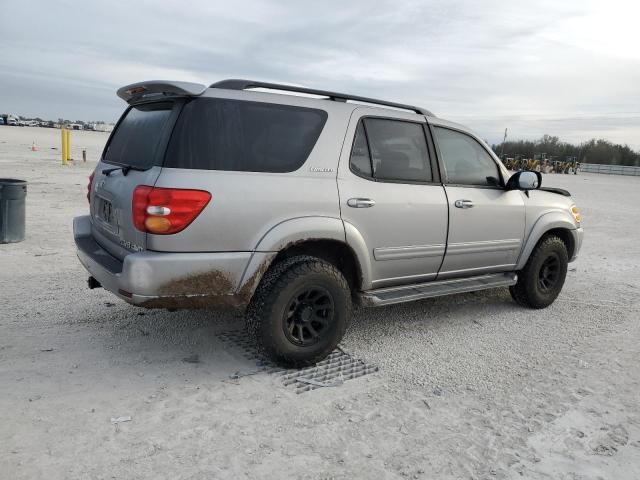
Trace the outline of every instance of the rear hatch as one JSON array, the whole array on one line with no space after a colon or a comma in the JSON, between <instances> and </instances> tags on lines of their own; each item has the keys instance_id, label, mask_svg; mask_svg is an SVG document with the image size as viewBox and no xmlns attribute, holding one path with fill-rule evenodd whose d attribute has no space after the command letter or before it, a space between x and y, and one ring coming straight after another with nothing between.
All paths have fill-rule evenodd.
<instances>
[{"instance_id":1,"label":"rear hatch","mask_svg":"<svg viewBox=\"0 0 640 480\"><path fill-rule=\"evenodd\" d=\"M90 209L92 220L93 236L99 244L115 257L122 259L129 253L147 249L147 234L135 228L132 216L132 199L135 188L140 185L154 186L161 171L162 159L174 124L183 101L179 100L148 102L131 106L125 112L118 123L105 148L102 158L95 171L90 193Z\"/></svg>"}]
</instances>

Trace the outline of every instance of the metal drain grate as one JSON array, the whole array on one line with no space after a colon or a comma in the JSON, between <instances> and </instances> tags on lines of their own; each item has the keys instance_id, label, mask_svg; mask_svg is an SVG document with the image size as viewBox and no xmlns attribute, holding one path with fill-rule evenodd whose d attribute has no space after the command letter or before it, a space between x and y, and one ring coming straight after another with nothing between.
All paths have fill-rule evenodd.
<instances>
[{"instance_id":1,"label":"metal drain grate","mask_svg":"<svg viewBox=\"0 0 640 480\"><path fill-rule=\"evenodd\" d=\"M232 345L240 349L244 357L249 360L263 360L262 356L258 352L255 344L245 330L232 330L220 333L217 336L223 343Z\"/></svg>"},{"instance_id":2,"label":"metal drain grate","mask_svg":"<svg viewBox=\"0 0 640 480\"><path fill-rule=\"evenodd\" d=\"M255 344L244 330L233 330L217 334L222 342L240 349L243 357L249 360L255 360L259 371L280 376L284 385L295 390L299 394L321 388L338 386L347 381L378 371L378 367L365 364L362 360L356 359L338 348L322 361L313 366L300 369L288 369L280 367L265 358L258 352ZM247 374L257 373L255 370Z\"/></svg>"}]
</instances>

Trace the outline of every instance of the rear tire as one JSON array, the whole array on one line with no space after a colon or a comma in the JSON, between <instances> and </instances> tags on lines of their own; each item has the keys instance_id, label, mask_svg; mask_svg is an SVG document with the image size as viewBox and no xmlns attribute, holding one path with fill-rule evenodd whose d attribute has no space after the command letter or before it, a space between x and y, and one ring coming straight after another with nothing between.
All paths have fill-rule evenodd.
<instances>
[{"instance_id":1,"label":"rear tire","mask_svg":"<svg viewBox=\"0 0 640 480\"><path fill-rule=\"evenodd\" d=\"M518 282L509 288L512 298L519 304L526 307L538 309L545 308L554 302L562 289L566 277L568 262L568 254L566 246L560 238L554 235L549 235L540 241L531 254L524 268L518 274Z\"/></svg>"},{"instance_id":2,"label":"rear tire","mask_svg":"<svg viewBox=\"0 0 640 480\"><path fill-rule=\"evenodd\" d=\"M260 351L278 364L288 367L301 367L314 364L323 359L335 349L345 332L351 317L352 305L350 288L344 276L334 265L318 258L309 256L297 256L286 259L272 267L264 276L249 305L246 316L248 332L255 338Z\"/></svg>"}]
</instances>

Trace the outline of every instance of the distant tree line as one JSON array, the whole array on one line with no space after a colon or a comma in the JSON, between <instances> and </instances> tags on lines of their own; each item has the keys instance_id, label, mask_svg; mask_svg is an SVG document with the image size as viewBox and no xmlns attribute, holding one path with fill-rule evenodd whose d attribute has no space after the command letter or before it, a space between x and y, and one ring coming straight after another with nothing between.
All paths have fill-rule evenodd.
<instances>
[{"instance_id":1,"label":"distant tree line","mask_svg":"<svg viewBox=\"0 0 640 480\"><path fill-rule=\"evenodd\" d=\"M523 140L515 141L508 141L503 144L493 144L492 148L497 155L504 153L505 157L515 158L517 154L525 158L534 158L534 154L547 153L545 158L564 161L569 157L577 157L577 162L585 163L640 166L640 152L634 151L628 145L615 144L603 139L592 139L577 145L560 141L559 137L545 134L542 138L532 141Z\"/></svg>"}]
</instances>

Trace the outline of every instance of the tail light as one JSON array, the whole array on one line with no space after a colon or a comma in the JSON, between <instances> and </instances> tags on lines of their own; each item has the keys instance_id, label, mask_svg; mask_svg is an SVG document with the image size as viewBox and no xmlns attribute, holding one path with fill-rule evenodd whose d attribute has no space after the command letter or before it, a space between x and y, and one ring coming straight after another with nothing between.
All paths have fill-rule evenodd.
<instances>
[{"instance_id":1,"label":"tail light","mask_svg":"<svg viewBox=\"0 0 640 480\"><path fill-rule=\"evenodd\" d=\"M95 175L95 172L94 172L89 176L89 180L87 188L87 199L90 203L90 195L92 187L93 180Z\"/></svg>"},{"instance_id":2,"label":"tail light","mask_svg":"<svg viewBox=\"0 0 640 480\"><path fill-rule=\"evenodd\" d=\"M197 190L166 188L160 188L143 185L139 185L134 189L132 201L132 215L135 228L143 232L166 235L178 233L186 228L199 215L209 202L212 195L207 191Z\"/></svg>"}]
</instances>

